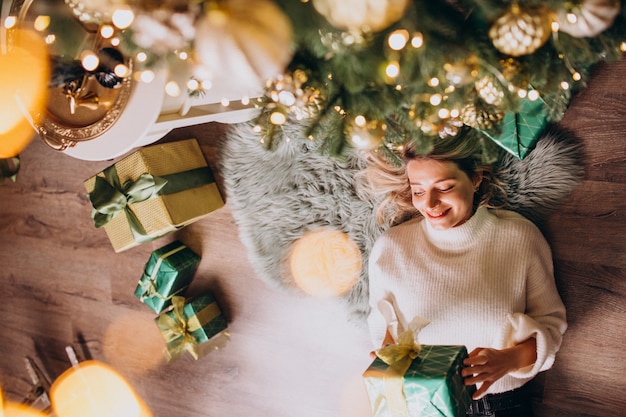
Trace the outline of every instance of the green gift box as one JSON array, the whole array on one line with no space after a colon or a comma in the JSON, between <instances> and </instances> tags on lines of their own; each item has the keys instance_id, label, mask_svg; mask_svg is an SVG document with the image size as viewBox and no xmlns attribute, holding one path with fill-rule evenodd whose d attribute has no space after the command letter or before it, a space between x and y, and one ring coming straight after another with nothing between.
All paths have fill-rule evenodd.
<instances>
[{"instance_id":1,"label":"green gift box","mask_svg":"<svg viewBox=\"0 0 626 417\"><path fill-rule=\"evenodd\" d=\"M464 416L471 402L471 396L475 390L475 386L465 386L460 371L463 366L463 359L468 355L465 346L445 345L422 345L418 356L410 364L404 372L387 364L378 357L363 374L364 379L371 405L373 417L459 417Z\"/></svg>"},{"instance_id":2,"label":"green gift box","mask_svg":"<svg viewBox=\"0 0 626 417\"><path fill-rule=\"evenodd\" d=\"M227 323L212 292L206 292L199 296L189 299L179 296L172 297L172 306L154 319L166 343L165 355L168 362L177 358L186 350L196 360L213 350L223 347L228 340Z\"/></svg>"},{"instance_id":3,"label":"green gift box","mask_svg":"<svg viewBox=\"0 0 626 417\"><path fill-rule=\"evenodd\" d=\"M525 98L521 100L522 104L519 111L506 113L497 130L482 131L483 133L501 147L521 160L532 150L540 134L547 124L546 106L540 99L533 101Z\"/></svg>"},{"instance_id":4,"label":"green gift box","mask_svg":"<svg viewBox=\"0 0 626 417\"><path fill-rule=\"evenodd\" d=\"M182 295L183 291L189 286L199 265L201 258L180 241L175 241L152 252L135 290L135 296L142 302L158 314L171 305L171 298L176 295Z\"/></svg>"},{"instance_id":5,"label":"green gift box","mask_svg":"<svg viewBox=\"0 0 626 417\"><path fill-rule=\"evenodd\" d=\"M223 206L224 202L218 188L213 174L208 165L197 140L189 139L179 141L147 146L130 154L84 182L85 189L92 204L91 215L94 221L94 227L103 227L116 253L120 252L169 234L198 220Z\"/></svg>"}]
</instances>

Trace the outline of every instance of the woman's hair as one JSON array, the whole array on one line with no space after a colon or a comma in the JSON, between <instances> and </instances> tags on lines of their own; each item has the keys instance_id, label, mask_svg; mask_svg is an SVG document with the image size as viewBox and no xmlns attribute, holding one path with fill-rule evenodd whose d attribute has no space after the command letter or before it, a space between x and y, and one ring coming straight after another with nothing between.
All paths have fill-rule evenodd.
<instances>
[{"instance_id":1,"label":"woman's hair","mask_svg":"<svg viewBox=\"0 0 626 417\"><path fill-rule=\"evenodd\" d=\"M429 159L453 162L472 179L476 173L481 176L482 180L474 197L474 208L482 206L494 207L488 203L498 194L504 200L505 194L503 189L493 174L493 164L485 161L484 149L485 145L479 133L472 130L466 130L455 136L450 136L444 139L435 139L431 150L423 155L416 152L412 143L405 146L401 156L403 161L402 166L395 166L387 161L377 152L373 152L366 155L367 167L357 174L357 188L375 201L377 222L382 225L391 225L399 223L418 214L412 203L412 194L406 170L407 161L418 159Z\"/></svg>"}]
</instances>

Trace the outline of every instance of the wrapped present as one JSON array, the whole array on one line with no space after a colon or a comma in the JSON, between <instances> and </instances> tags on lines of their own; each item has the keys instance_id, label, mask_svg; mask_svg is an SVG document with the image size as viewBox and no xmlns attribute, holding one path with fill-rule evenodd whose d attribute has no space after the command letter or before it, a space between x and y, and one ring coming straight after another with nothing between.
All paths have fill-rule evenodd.
<instances>
[{"instance_id":1,"label":"wrapped present","mask_svg":"<svg viewBox=\"0 0 626 417\"><path fill-rule=\"evenodd\" d=\"M152 252L135 290L135 296L142 302L158 314L171 305L171 297L178 295L182 295L191 282L200 262L201 258L180 241L175 241Z\"/></svg>"},{"instance_id":2,"label":"wrapped present","mask_svg":"<svg viewBox=\"0 0 626 417\"><path fill-rule=\"evenodd\" d=\"M468 356L465 346L441 345L419 345L410 340L406 343L408 331L404 333L398 345L390 345L376 352L378 357L363 374L374 417L464 417L471 402L471 396L475 390L475 386L465 386L460 371L463 366L463 359Z\"/></svg>"},{"instance_id":3,"label":"wrapped present","mask_svg":"<svg viewBox=\"0 0 626 417\"><path fill-rule=\"evenodd\" d=\"M115 252L120 252L165 235L192 223L224 205L222 197L198 143L195 139L179 141L149 146L132 153L84 182L89 198L92 203L92 216L96 227L104 227Z\"/></svg>"},{"instance_id":4,"label":"wrapped present","mask_svg":"<svg viewBox=\"0 0 626 417\"><path fill-rule=\"evenodd\" d=\"M227 323L216 300L211 292L207 292L199 296L189 300L179 296L172 297L172 306L157 317L155 321L166 343L165 355L168 362L178 358L186 350L196 360L214 350L222 347L228 342Z\"/></svg>"},{"instance_id":5,"label":"wrapped present","mask_svg":"<svg viewBox=\"0 0 626 417\"><path fill-rule=\"evenodd\" d=\"M482 132L501 147L521 160L532 150L541 133L547 124L546 106L542 100L538 100L532 101L528 99L522 99L522 105L519 111L514 113L512 112L507 113L498 127L497 131L484 131Z\"/></svg>"}]
</instances>

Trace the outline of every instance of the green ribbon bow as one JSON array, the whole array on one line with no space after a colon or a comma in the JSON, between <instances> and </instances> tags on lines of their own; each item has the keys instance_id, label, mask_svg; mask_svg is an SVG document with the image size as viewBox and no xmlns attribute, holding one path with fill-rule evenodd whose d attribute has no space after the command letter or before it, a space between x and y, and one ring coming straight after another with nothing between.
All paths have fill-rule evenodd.
<instances>
[{"instance_id":1,"label":"green ribbon bow","mask_svg":"<svg viewBox=\"0 0 626 417\"><path fill-rule=\"evenodd\" d=\"M141 174L136 181L130 180L121 185L116 168L112 165L103 171L104 177L96 176L94 190L88 195L93 207L91 213L96 228L104 226L112 219L124 211L135 240L140 242L145 240L147 234L136 216L130 208L129 204L145 201L158 196L159 191L167 184L167 180L147 173Z\"/></svg>"}]
</instances>

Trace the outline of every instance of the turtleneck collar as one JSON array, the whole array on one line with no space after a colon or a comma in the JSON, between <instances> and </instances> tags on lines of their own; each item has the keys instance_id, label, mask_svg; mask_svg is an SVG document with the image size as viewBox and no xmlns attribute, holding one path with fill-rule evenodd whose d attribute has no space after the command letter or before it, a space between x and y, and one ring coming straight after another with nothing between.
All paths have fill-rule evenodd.
<instances>
[{"instance_id":1,"label":"turtleneck collar","mask_svg":"<svg viewBox=\"0 0 626 417\"><path fill-rule=\"evenodd\" d=\"M479 238L479 236L485 228L490 215L488 209L484 207L480 207L471 218L461 225L444 230L437 230L433 229L429 222L425 219L421 222L426 235L435 246L445 248L453 248L460 249L469 246Z\"/></svg>"}]
</instances>

